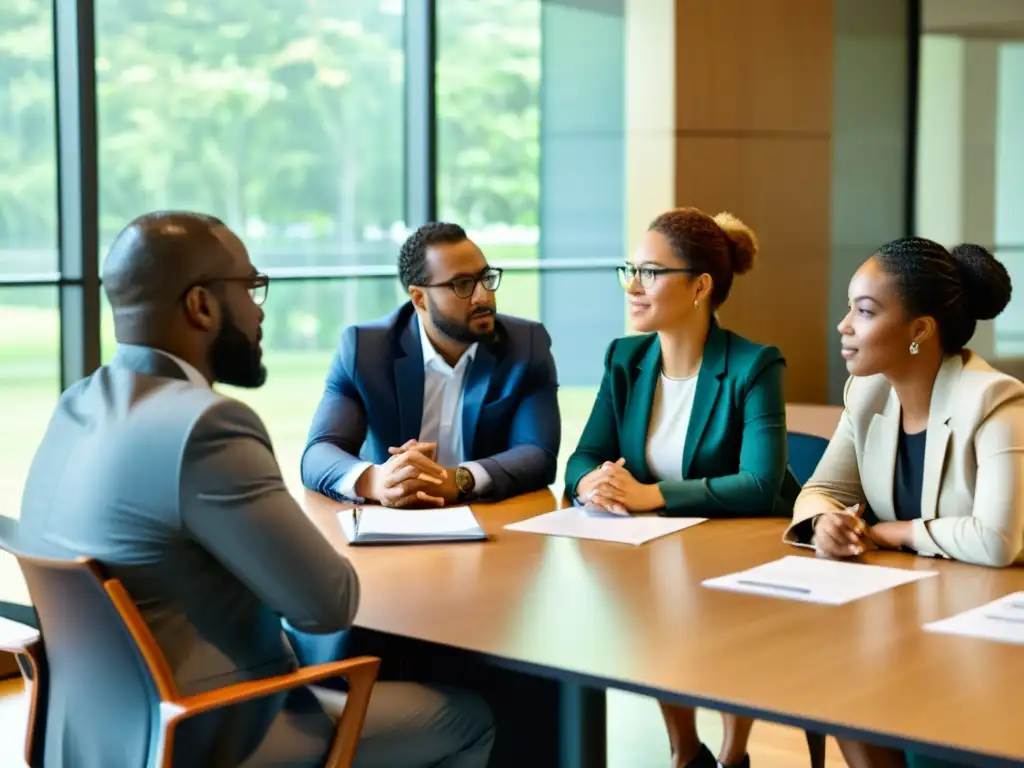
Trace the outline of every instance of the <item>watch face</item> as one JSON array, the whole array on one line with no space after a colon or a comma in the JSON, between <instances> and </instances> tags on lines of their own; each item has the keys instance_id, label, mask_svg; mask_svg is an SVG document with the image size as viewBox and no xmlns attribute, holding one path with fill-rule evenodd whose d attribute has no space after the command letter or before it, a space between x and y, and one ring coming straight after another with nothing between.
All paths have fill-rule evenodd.
<instances>
[{"instance_id":1,"label":"watch face","mask_svg":"<svg viewBox=\"0 0 1024 768\"><path fill-rule=\"evenodd\" d=\"M456 472L455 479L457 488L464 492L468 492L472 490L475 484L474 482L474 478L471 472L463 467L459 467Z\"/></svg>"}]
</instances>

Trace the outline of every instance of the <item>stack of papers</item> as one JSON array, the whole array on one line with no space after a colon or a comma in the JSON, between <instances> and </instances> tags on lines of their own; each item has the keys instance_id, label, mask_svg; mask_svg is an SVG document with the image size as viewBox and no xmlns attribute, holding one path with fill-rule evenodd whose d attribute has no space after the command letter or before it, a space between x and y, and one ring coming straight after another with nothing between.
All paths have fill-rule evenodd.
<instances>
[{"instance_id":1,"label":"stack of papers","mask_svg":"<svg viewBox=\"0 0 1024 768\"><path fill-rule=\"evenodd\" d=\"M341 511L338 515L344 533L350 544L432 543L450 541L479 541L488 538L468 506L434 509L407 510L386 508L378 506L362 506Z\"/></svg>"},{"instance_id":2,"label":"stack of papers","mask_svg":"<svg viewBox=\"0 0 1024 768\"><path fill-rule=\"evenodd\" d=\"M937 575L935 571L908 570L806 557L789 556L745 571L706 580L703 584L709 587L809 602L839 605L879 592Z\"/></svg>"},{"instance_id":3,"label":"stack of papers","mask_svg":"<svg viewBox=\"0 0 1024 768\"><path fill-rule=\"evenodd\" d=\"M989 603L942 620L926 624L924 628L930 631L968 636L1008 643L1024 644L1024 592L1017 592Z\"/></svg>"},{"instance_id":4,"label":"stack of papers","mask_svg":"<svg viewBox=\"0 0 1024 768\"><path fill-rule=\"evenodd\" d=\"M505 526L506 530L530 533L586 539L628 544L636 546L685 529L705 521L705 518L678 518L649 515L620 515L590 511L580 508L568 508L541 515Z\"/></svg>"}]
</instances>

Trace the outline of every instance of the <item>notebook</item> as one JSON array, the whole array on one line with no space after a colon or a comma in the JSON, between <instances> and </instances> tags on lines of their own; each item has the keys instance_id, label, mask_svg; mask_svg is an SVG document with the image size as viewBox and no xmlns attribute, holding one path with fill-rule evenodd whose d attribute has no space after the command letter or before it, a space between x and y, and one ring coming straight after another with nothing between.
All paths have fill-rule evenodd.
<instances>
[{"instance_id":1,"label":"notebook","mask_svg":"<svg viewBox=\"0 0 1024 768\"><path fill-rule=\"evenodd\" d=\"M433 509L421 509L413 510L391 509L378 506L362 506L340 511L338 515L344 534L351 545L374 544L395 544L476 541L487 540L486 535L468 506Z\"/></svg>"}]
</instances>

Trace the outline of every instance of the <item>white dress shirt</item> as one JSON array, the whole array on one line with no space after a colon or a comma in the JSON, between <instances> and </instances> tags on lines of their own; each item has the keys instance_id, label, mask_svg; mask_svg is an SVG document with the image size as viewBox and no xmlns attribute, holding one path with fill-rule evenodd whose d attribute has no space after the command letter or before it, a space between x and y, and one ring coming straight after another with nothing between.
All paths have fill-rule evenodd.
<instances>
[{"instance_id":1,"label":"white dress shirt","mask_svg":"<svg viewBox=\"0 0 1024 768\"><path fill-rule=\"evenodd\" d=\"M661 374L656 389L646 445L646 457L649 469L657 481L682 479L682 464L684 448L693 404L697 380L697 373L684 379L673 379Z\"/></svg>"},{"instance_id":2,"label":"white dress shirt","mask_svg":"<svg viewBox=\"0 0 1024 768\"><path fill-rule=\"evenodd\" d=\"M421 425L418 438L420 442L437 444L435 461L443 467L463 466L471 472L475 480L474 493L485 493L491 487L491 478L485 469L476 462L466 461L463 439L463 395L466 375L479 346L474 342L463 354L454 367L449 365L434 347L427 335L417 313L416 320L423 354L424 374L424 392ZM361 500L355 493L356 482L371 464L361 461L344 475L338 485L338 494L350 499Z\"/></svg>"}]
</instances>

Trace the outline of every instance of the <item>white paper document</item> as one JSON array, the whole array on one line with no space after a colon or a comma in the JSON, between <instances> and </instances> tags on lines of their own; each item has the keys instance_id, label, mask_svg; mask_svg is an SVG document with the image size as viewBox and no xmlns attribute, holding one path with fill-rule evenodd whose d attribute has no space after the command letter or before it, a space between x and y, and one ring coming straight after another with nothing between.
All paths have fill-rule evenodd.
<instances>
[{"instance_id":1,"label":"white paper document","mask_svg":"<svg viewBox=\"0 0 1024 768\"><path fill-rule=\"evenodd\" d=\"M628 512L613 512L597 506L588 503L581 506L575 507L581 510L585 514L591 517L606 518L621 518L630 516Z\"/></svg>"},{"instance_id":2,"label":"white paper document","mask_svg":"<svg viewBox=\"0 0 1024 768\"><path fill-rule=\"evenodd\" d=\"M0 617L0 648L17 649L38 638L39 632L35 629L26 625Z\"/></svg>"},{"instance_id":3,"label":"white paper document","mask_svg":"<svg viewBox=\"0 0 1024 768\"><path fill-rule=\"evenodd\" d=\"M962 635L1008 643L1024 644L1024 592L1017 592L984 605L938 621L927 624L923 628L935 632Z\"/></svg>"},{"instance_id":4,"label":"white paper document","mask_svg":"<svg viewBox=\"0 0 1024 768\"><path fill-rule=\"evenodd\" d=\"M705 521L705 518L679 518L650 515L635 515L623 516L611 514L595 514L582 508L575 507L556 511L504 526L507 530L530 533L622 543L636 546L682 530Z\"/></svg>"},{"instance_id":5,"label":"white paper document","mask_svg":"<svg viewBox=\"0 0 1024 768\"><path fill-rule=\"evenodd\" d=\"M487 539L486 535L468 506L433 509L419 509L413 510L393 509L377 506L360 506L339 512L338 516L347 540L352 544L421 543L448 541L472 541Z\"/></svg>"},{"instance_id":6,"label":"white paper document","mask_svg":"<svg viewBox=\"0 0 1024 768\"><path fill-rule=\"evenodd\" d=\"M935 571L908 570L807 557L788 556L744 571L706 580L702 583L708 587L745 592L759 595L835 605L839 605L908 583L938 575Z\"/></svg>"}]
</instances>

